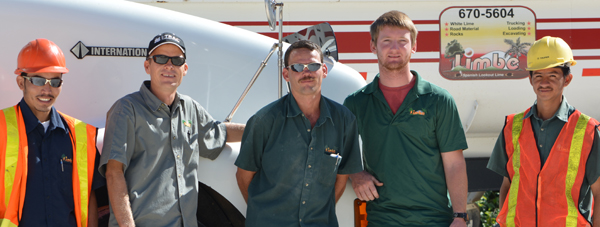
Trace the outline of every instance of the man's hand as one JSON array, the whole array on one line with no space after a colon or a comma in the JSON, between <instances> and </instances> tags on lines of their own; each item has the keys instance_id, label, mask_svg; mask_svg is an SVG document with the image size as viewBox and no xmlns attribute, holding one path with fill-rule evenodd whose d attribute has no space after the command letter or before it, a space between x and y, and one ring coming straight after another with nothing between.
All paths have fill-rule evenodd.
<instances>
[{"instance_id":1,"label":"man's hand","mask_svg":"<svg viewBox=\"0 0 600 227\"><path fill-rule=\"evenodd\" d=\"M454 220L451 224L450 227L466 227L467 225L464 219L460 218L454 218Z\"/></svg>"},{"instance_id":2,"label":"man's hand","mask_svg":"<svg viewBox=\"0 0 600 227\"><path fill-rule=\"evenodd\" d=\"M375 177L365 171L362 171L357 173L349 175L352 183L352 186L358 198L363 201L369 201L374 200L379 197L377 190L375 186L383 186L383 183L379 182Z\"/></svg>"}]
</instances>

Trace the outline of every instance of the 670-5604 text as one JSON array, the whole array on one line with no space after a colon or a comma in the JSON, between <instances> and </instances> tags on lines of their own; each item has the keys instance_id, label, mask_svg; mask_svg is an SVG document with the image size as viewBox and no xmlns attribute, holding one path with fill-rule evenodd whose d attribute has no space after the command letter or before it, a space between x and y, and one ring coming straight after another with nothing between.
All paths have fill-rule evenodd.
<instances>
[{"instance_id":1,"label":"670-5604 text","mask_svg":"<svg viewBox=\"0 0 600 227\"><path fill-rule=\"evenodd\" d=\"M503 8L486 8L483 14L483 9L476 8L474 9L466 8L468 9L460 9L459 12L459 17L462 19L467 18L471 18L471 16L474 18L478 18L482 17L489 18L505 18L509 16L512 18L514 17L514 12L512 8L507 9Z\"/></svg>"}]
</instances>

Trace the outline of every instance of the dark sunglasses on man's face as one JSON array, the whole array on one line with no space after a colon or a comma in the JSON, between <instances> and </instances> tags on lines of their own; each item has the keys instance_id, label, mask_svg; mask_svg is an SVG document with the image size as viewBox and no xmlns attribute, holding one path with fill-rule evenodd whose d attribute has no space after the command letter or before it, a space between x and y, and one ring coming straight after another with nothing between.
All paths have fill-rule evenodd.
<instances>
[{"instance_id":1,"label":"dark sunglasses on man's face","mask_svg":"<svg viewBox=\"0 0 600 227\"><path fill-rule=\"evenodd\" d=\"M160 64L166 64L168 61L170 59L173 65L178 66L180 66L184 64L185 62L185 58L180 56L168 57L170 56L162 55L155 55L151 57L153 59L155 63Z\"/></svg>"},{"instance_id":2,"label":"dark sunglasses on man's face","mask_svg":"<svg viewBox=\"0 0 600 227\"><path fill-rule=\"evenodd\" d=\"M301 72L306 68L308 68L309 71L314 72L320 69L322 65L322 63L314 63L304 64L296 63L298 64L293 64L289 66L288 66L292 71L297 72Z\"/></svg>"},{"instance_id":3,"label":"dark sunglasses on man's face","mask_svg":"<svg viewBox=\"0 0 600 227\"><path fill-rule=\"evenodd\" d=\"M48 83L49 83L51 87L53 87L57 88L61 86L63 81L59 78L55 78L49 79L44 78L35 76L36 77L23 76L24 78L28 80L33 84L37 86L43 86Z\"/></svg>"}]
</instances>

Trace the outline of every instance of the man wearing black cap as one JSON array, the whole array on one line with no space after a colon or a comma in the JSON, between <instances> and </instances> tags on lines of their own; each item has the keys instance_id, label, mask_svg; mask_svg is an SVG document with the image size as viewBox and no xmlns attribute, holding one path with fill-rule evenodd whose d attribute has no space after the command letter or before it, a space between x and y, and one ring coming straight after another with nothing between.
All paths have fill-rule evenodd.
<instances>
[{"instance_id":1,"label":"man wearing black cap","mask_svg":"<svg viewBox=\"0 0 600 227\"><path fill-rule=\"evenodd\" d=\"M224 123L214 120L202 106L188 96L178 93L177 89L188 70L184 42L173 33L163 33L154 37L149 44L147 58L144 64L145 72L151 76L150 81L144 81L139 91L125 96L118 101L109 109L104 140L103 154L100 161L100 173L106 176L111 207L110 226L198 226L196 215L198 195L198 183L197 168L200 156L207 158L214 159L220 154L226 142L239 142L245 126L240 124Z\"/></svg>"}]
</instances>

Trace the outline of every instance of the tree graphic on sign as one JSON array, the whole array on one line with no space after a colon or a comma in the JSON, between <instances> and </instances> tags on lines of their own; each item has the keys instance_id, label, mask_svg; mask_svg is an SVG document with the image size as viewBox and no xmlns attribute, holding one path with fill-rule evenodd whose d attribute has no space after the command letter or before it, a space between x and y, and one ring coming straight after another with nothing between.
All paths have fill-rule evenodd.
<instances>
[{"instance_id":1,"label":"tree graphic on sign","mask_svg":"<svg viewBox=\"0 0 600 227\"><path fill-rule=\"evenodd\" d=\"M454 39L446 45L445 50L444 58L448 58L451 63L451 65L455 65L455 62L456 61L460 61L461 58L464 53L465 55L465 51L462 45L455 39ZM456 65L458 65L459 62Z\"/></svg>"},{"instance_id":2,"label":"tree graphic on sign","mask_svg":"<svg viewBox=\"0 0 600 227\"><path fill-rule=\"evenodd\" d=\"M528 51L524 49L528 46L531 46L531 43L525 43L527 42L521 43L520 42L520 37L518 37L515 43L514 41L509 39L505 39L504 42L510 45L511 45L510 49L505 52L505 54L504 58L506 58L508 56L512 56L516 58L518 58L522 55L524 55L526 56Z\"/></svg>"},{"instance_id":3,"label":"tree graphic on sign","mask_svg":"<svg viewBox=\"0 0 600 227\"><path fill-rule=\"evenodd\" d=\"M460 43L455 39L450 42L449 42L445 48L445 53L444 57L447 58L454 58L456 54L461 55L465 53L465 51Z\"/></svg>"}]
</instances>

